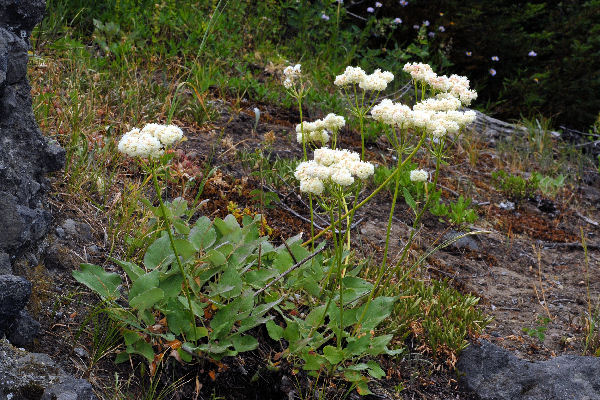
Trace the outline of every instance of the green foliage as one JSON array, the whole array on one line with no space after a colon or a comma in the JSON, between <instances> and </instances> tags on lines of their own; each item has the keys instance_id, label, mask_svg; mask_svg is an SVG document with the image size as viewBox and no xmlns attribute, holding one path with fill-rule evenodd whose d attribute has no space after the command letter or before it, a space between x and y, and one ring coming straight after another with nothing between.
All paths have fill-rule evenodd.
<instances>
[{"instance_id":1,"label":"green foliage","mask_svg":"<svg viewBox=\"0 0 600 400\"><path fill-rule=\"evenodd\" d=\"M537 189L539 183L538 176L532 174L528 180L516 175L509 174L503 170L492 172L492 181L496 188L506 194L509 199L517 202L532 197Z\"/></svg>"},{"instance_id":2,"label":"green foliage","mask_svg":"<svg viewBox=\"0 0 600 400\"><path fill-rule=\"evenodd\" d=\"M418 340L431 348L434 352L443 351L459 352L467 346L469 333L481 331L491 320L475 307L480 299L470 294L464 295L448 285L447 282L434 281L427 283L420 280L405 279L395 289L402 298L395 305L392 317L397 323L393 326L386 326L386 331L393 332L396 338L403 340L410 335L416 336Z\"/></svg>"},{"instance_id":3,"label":"green foliage","mask_svg":"<svg viewBox=\"0 0 600 400\"><path fill-rule=\"evenodd\" d=\"M559 190L564 186L566 177L562 174L557 176L554 178L547 176L542 175L536 172L532 174L536 176L535 178L538 182L538 187L541 192L546 196L553 198L557 195Z\"/></svg>"},{"instance_id":4,"label":"green foliage","mask_svg":"<svg viewBox=\"0 0 600 400\"><path fill-rule=\"evenodd\" d=\"M153 339L180 340L185 351L195 354L203 354L216 359L254 349L258 343L247 331L269 320L267 313L283 299L266 301L255 295L257 290L278 274L279 269L288 265L281 265L282 254L288 252L284 246L275 249L264 237L259 237L258 219L246 217L241 227L232 215L222 220L217 218L212 222L205 217L199 219L190 227L182 217L188 209L182 201L176 206L171 205L170 212L176 232L175 247L185 267L185 277L176 266L176 259L168 236L164 232L148 248L145 254L143 267L127 261L114 260L124 271L131 285L126 295L129 307L119 306L116 288L121 282L121 277L115 273L105 273L100 266L82 265L82 270L73 272L76 278L109 302L108 312L110 316L124 324L123 335L127 349L117 360L125 360L128 354L140 354L152 362L154 358ZM188 286L194 298L191 303L195 321L199 321L200 325L190 323L189 315L190 311L183 289ZM151 329L163 316L166 320L167 333L156 333ZM99 277L110 284L98 285ZM207 318L207 309L214 313L211 318ZM160 209L155 209L156 216L160 217Z\"/></svg>"},{"instance_id":5,"label":"green foliage","mask_svg":"<svg viewBox=\"0 0 600 400\"><path fill-rule=\"evenodd\" d=\"M545 333L547 330L549 322L551 321L550 318L546 317L539 316L537 320L538 325L531 328L523 327L523 332L524 332L531 337L538 339L542 344L545 338Z\"/></svg>"}]
</instances>

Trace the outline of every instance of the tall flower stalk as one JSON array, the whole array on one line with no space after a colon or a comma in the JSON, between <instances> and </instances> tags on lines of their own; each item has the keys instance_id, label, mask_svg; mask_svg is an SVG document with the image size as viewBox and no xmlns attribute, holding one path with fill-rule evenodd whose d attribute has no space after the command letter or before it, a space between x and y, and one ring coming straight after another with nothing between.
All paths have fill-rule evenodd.
<instances>
[{"instance_id":1,"label":"tall flower stalk","mask_svg":"<svg viewBox=\"0 0 600 400\"><path fill-rule=\"evenodd\" d=\"M123 153L129 156L140 160L148 173L151 177L158 199L161 212L161 218L166 228L170 243L177 266L183 278L184 286L184 294L187 300L189 310L191 327L194 331L194 337L197 337L196 331L195 316L193 311L187 275L175 243L175 239L171 228L172 222L166 207L162 198L162 192L158 180L157 175L161 169L166 167L170 156L165 154L165 150L183 138L183 133L181 129L174 125L163 125L154 123L146 124L142 130L135 128L123 135L118 144L118 150ZM147 159L147 163L143 161Z\"/></svg>"}]
</instances>

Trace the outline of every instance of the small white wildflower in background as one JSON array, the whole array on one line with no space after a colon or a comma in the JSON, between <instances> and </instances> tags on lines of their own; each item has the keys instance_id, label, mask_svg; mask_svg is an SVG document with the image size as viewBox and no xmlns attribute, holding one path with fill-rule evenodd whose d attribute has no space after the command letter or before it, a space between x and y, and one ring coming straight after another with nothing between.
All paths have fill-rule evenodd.
<instances>
[{"instance_id":1,"label":"small white wildflower in background","mask_svg":"<svg viewBox=\"0 0 600 400\"><path fill-rule=\"evenodd\" d=\"M322 19L326 21L329 21L330 19L330 17L328 15L324 14L322 14L321 16L321 20Z\"/></svg>"},{"instance_id":2,"label":"small white wildflower in background","mask_svg":"<svg viewBox=\"0 0 600 400\"><path fill-rule=\"evenodd\" d=\"M472 52L470 51L466 51L465 54L467 57L471 57L472 56Z\"/></svg>"},{"instance_id":3,"label":"small white wildflower in background","mask_svg":"<svg viewBox=\"0 0 600 400\"><path fill-rule=\"evenodd\" d=\"M284 76L284 80L283 84L286 89L288 89L292 88L296 81L300 78L301 74L301 64L297 64L295 65L286 67L283 71Z\"/></svg>"},{"instance_id":4,"label":"small white wildflower in background","mask_svg":"<svg viewBox=\"0 0 600 400\"><path fill-rule=\"evenodd\" d=\"M368 7L366 11L369 13L374 13L374 11L375 11L373 7Z\"/></svg>"},{"instance_id":5,"label":"small white wildflower in background","mask_svg":"<svg viewBox=\"0 0 600 400\"><path fill-rule=\"evenodd\" d=\"M408 1L404 0L400 0L399 3L400 5L404 7L408 5Z\"/></svg>"},{"instance_id":6,"label":"small white wildflower in background","mask_svg":"<svg viewBox=\"0 0 600 400\"><path fill-rule=\"evenodd\" d=\"M445 27L443 26L439 26L438 29L440 32L445 32Z\"/></svg>"},{"instance_id":7,"label":"small white wildflower in background","mask_svg":"<svg viewBox=\"0 0 600 400\"><path fill-rule=\"evenodd\" d=\"M537 53L535 51L531 50L528 54L528 56L532 57L536 57L537 55Z\"/></svg>"},{"instance_id":8,"label":"small white wildflower in background","mask_svg":"<svg viewBox=\"0 0 600 400\"><path fill-rule=\"evenodd\" d=\"M379 8L382 7L382 3L380 2L376 2L375 5L375 7Z\"/></svg>"},{"instance_id":9,"label":"small white wildflower in background","mask_svg":"<svg viewBox=\"0 0 600 400\"><path fill-rule=\"evenodd\" d=\"M392 22L395 24L401 24L403 22L402 19L397 17L398 18L395 18Z\"/></svg>"},{"instance_id":10,"label":"small white wildflower in background","mask_svg":"<svg viewBox=\"0 0 600 400\"><path fill-rule=\"evenodd\" d=\"M497 73L498 72L494 69L492 67L489 71L489 72L491 76L495 76Z\"/></svg>"},{"instance_id":11,"label":"small white wildflower in background","mask_svg":"<svg viewBox=\"0 0 600 400\"><path fill-rule=\"evenodd\" d=\"M410 173L410 180L414 182L423 182L427 181L428 177L428 172L424 170L420 169L415 169L417 170L412 170Z\"/></svg>"},{"instance_id":12,"label":"small white wildflower in background","mask_svg":"<svg viewBox=\"0 0 600 400\"><path fill-rule=\"evenodd\" d=\"M423 21L422 25L427 27L428 25L429 27L430 23L428 20L424 20L426 21Z\"/></svg>"},{"instance_id":13,"label":"small white wildflower in background","mask_svg":"<svg viewBox=\"0 0 600 400\"><path fill-rule=\"evenodd\" d=\"M415 24L414 26L413 24L413 28L417 30L421 27L420 26Z\"/></svg>"},{"instance_id":14,"label":"small white wildflower in background","mask_svg":"<svg viewBox=\"0 0 600 400\"><path fill-rule=\"evenodd\" d=\"M491 59L493 61L499 61L499 57L497 56L492 56Z\"/></svg>"}]
</instances>

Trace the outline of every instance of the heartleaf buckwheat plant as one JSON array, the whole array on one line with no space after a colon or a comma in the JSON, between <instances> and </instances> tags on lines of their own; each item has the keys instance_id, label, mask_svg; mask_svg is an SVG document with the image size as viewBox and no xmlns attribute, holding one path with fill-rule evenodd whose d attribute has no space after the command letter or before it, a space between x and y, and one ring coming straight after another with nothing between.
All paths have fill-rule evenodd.
<instances>
[{"instance_id":1,"label":"heartleaf buckwheat plant","mask_svg":"<svg viewBox=\"0 0 600 400\"><path fill-rule=\"evenodd\" d=\"M74 278L100 295L109 316L121 324L126 350L117 356L117 362L127 361L134 353L145 357L150 365L150 371L156 371L162 357L168 353L180 361L191 362L195 356L217 359L256 349L258 342L248 331L273 319L268 313L286 298L280 293L288 283L286 276L295 279L302 271L301 267L310 259L312 269L324 270L317 256L323 247L311 255L300 245L299 236L286 241L285 245L275 247L261 234L263 216L241 216L241 227L234 215L228 215L225 219L201 217L192 225L188 222L198 209L188 209L187 202L180 198L163 202L158 176L161 169L166 169L172 156L167 149L183 138L183 132L175 126L148 124L142 130L134 129L124 135L119 144L120 151L137 159L154 183L159 205L155 208L150 201L143 201L156 218L164 222L162 227L146 251L142 265L129 261L110 259L122 268L130 284L126 290L123 286L123 279L120 274L106 272L100 265L82 264L80 270L73 272Z\"/></svg>"},{"instance_id":2,"label":"heartleaf buckwheat plant","mask_svg":"<svg viewBox=\"0 0 600 400\"><path fill-rule=\"evenodd\" d=\"M342 88L350 103L350 111L359 120L362 142L361 155L345 150L335 148L336 140L332 141L332 148L322 147L314 150L314 160L306 160L298 165L295 174L300 183L300 191L316 197L320 207L330 213L331 225L305 243L312 244L327 231L331 231L333 239L333 255L329 263L329 268L319 291L308 292L322 299L329 287L326 303L313 310L304 322L287 320L287 327L279 335L271 325L270 333L273 338L285 337L290 343L289 352L299 354L305 363L304 368L315 372L325 366L329 373L340 373L363 393L369 392L361 374L344 363L349 360L356 360L364 354L374 355L392 352L387 348L390 338L377 336L373 329L392 312L384 304L394 305L396 298L382 296L394 276L401 280L408 272L401 273L407 254L423 215L439 192L436 189L441 163L445 156L445 136L457 133L476 118L473 111L460 111L460 106L469 104L477 95L469 86L468 78L454 75L450 77L438 76L426 64L408 64L403 68L413 76L415 88L419 87L421 96L412 108L386 99L375 105L380 93L393 78L393 74L377 70L369 76L360 67L347 67L344 74L337 76L334 83ZM386 233L386 240L382 262L372 284L352 275L352 284L346 273L351 269L341 261L351 250L350 229L355 211L364 205L393 179L395 184ZM362 181L374 174L373 165L365 161L363 129L369 113L372 119L388 127L384 132L396 153L398 162L395 170L365 199L358 202ZM387 264L392 219L401 183L401 171L409 175L405 179L424 188L425 196L422 204L417 204L405 185L403 189L404 197L415 213L412 232L395 265ZM297 127L299 142L319 141L324 145L330 137L324 135L324 120ZM435 170L431 173L421 168L406 170L417 151L424 146L436 159ZM348 295L348 288L354 285L360 286L360 297ZM358 345L364 340L376 341L382 345L375 350L363 344ZM296 337L284 336L291 328L301 332ZM329 316L329 335L320 327ZM354 194L354 206L348 211L347 199ZM309 320L313 326L307 331L300 327ZM378 322L373 323L373 313L377 314ZM335 347L325 344L334 339ZM370 329L365 339L365 326ZM345 234L341 225L345 218ZM309 136L303 129L308 125ZM348 95L349 86L353 96ZM311 202L311 223L313 211ZM353 194L352 187L357 189Z\"/></svg>"}]
</instances>

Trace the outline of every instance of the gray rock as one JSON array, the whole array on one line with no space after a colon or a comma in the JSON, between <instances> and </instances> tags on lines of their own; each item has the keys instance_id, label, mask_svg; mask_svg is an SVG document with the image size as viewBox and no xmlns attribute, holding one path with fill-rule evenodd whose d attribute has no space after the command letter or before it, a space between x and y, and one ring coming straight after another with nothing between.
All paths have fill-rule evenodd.
<instances>
[{"instance_id":1,"label":"gray rock","mask_svg":"<svg viewBox=\"0 0 600 400\"><path fill-rule=\"evenodd\" d=\"M75 236L78 234L76 222L72 219L68 219L63 222L62 226L64 230L68 235Z\"/></svg>"},{"instance_id":2,"label":"gray rock","mask_svg":"<svg viewBox=\"0 0 600 400\"><path fill-rule=\"evenodd\" d=\"M8 327L19 314L21 310L25 307L31 293L32 284L24 278L12 275L0 275L0 331L2 331Z\"/></svg>"},{"instance_id":3,"label":"gray rock","mask_svg":"<svg viewBox=\"0 0 600 400\"><path fill-rule=\"evenodd\" d=\"M0 275L8 275L12 274L12 268L11 264L10 257L7 253L0 251Z\"/></svg>"},{"instance_id":4,"label":"gray rock","mask_svg":"<svg viewBox=\"0 0 600 400\"><path fill-rule=\"evenodd\" d=\"M28 37L35 24L42 20L45 9L45 0L0 0L0 227L0 251L12 255L20 255L27 246L34 244L45 235L50 226L50 214L42 207L44 192L48 189L44 176L47 172L56 171L64 165L65 152L57 144L46 139L41 133L35 121L32 109L31 89L27 79L28 45Z\"/></svg>"},{"instance_id":5,"label":"gray rock","mask_svg":"<svg viewBox=\"0 0 600 400\"><path fill-rule=\"evenodd\" d=\"M455 239L460 236L465 234L464 232L450 231L445 234L443 238L443 242L455 240L447 247L459 250L468 250L478 252L480 249L478 241L474 235L468 235L456 240Z\"/></svg>"},{"instance_id":6,"label":"gray rock","mask_svg":"<svg viewBox=\"0 0 600 400\"><path fill-rule=\"evenodd\" d=\"M0 399L25 400L35 399L48 400L93 400L97 399L93 392L90 384L82 379L76 379L66 373L54 363L48 355L28 352L11 346L6 340L1 340L0 345Z\"/></svg>"},{"instance_id":7,"label":"gray rock","mask_svg":"<svg viewBox=\"0 0 600 400\"><path fill-rule=\"evenodd\" d=\"M594 357L570 356L561 356L546 361L536 362L530 362L518 358L508 351L482 339L479 344L473 344L463 351L457 364L461 382L468 389L473 391L483 400L587 400L600 399L600 358Z\"/></svg>"},{"instance_id":8,"label":"gray rock","mask_svg":"<svg viewBox=\"0 0 600 400\"><path fill-rule=\"evenodd\" d=\"M25 310L21 310L19 314L8 328L6 334L7 339L14 345L20 347L24 347L30 345L38 334L40 329L40 323L31 317Z\"/></svg>"}]
</instances>

